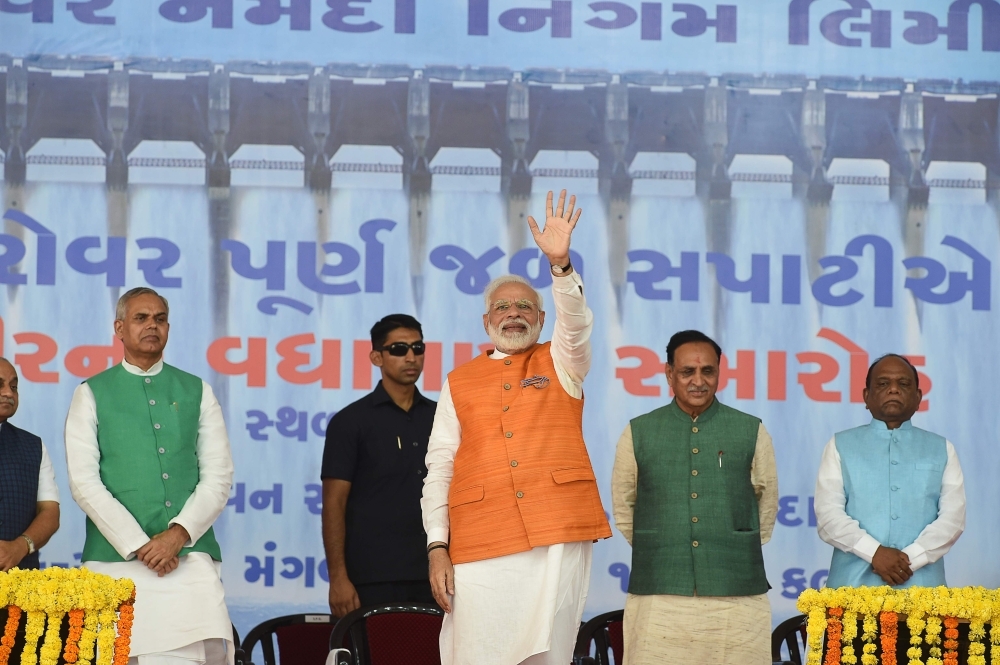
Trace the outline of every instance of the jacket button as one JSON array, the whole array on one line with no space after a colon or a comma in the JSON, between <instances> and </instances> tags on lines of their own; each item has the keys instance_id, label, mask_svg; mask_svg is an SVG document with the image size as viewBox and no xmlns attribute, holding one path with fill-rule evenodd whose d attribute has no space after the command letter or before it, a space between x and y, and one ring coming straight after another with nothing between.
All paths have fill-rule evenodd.
<instances>
[{"instance_id":1,"label":"jacket button","mask_svg":"<svg viewBox=\"0 0 1000 665\"><path fill-rule=\"evenodd\" d=\"M169 508L172 504L171 501L167 500L169 501L165 501L165 506Z\"/></svg>"},{"instance_id":2,"label":"jacket button","mask_svg":"<svg viewBox=\"0 0 1000 665\"><path fill-rule=\"evenodd\" d=\"M696 493L691 493L691 497L692 499L696 499L698 498L698 494L695 492Z\"/></svg>"},{"instance_id":3,"label":"jacket button","mask_svg":"<svg viewBox=\"0 0 1000 665\"><path fill-rule=\"evenodd\" d=\"M510 463L511 468L512 467L516 467L518 466L518 462L516 460L512 460Z\"/></svg>"},{"instance_id":4,"label":"jacket button","mask_svg":"<svg viewBox=\"0 0 1000 665\"><path fill-rule=\"evenodd\" d=\"M516 497L519 498L523 498L524 494L521 490L516 493Z\"/></svg>"},{"instance_id":5,"label":"jacket button","mask_svg":"<svg viewBox=\"0 0 1000 665\"><path fill-rule=\"evenodd\" d=\"M698 471L696 470L692 470L692 476L696 476L698 475Z\"/></svg>"},{"instance_id":6,"label":"jacket button","mask_svg":"<svg viewBox=\"0 0 1000 665\"><path fill-rule=\"evenodd\" d=\"M504 406L502 410L504 412L508 411L509 410L509 406Z\"/></svg>"},{"instance_id":7,"label":"jacket button","mask_svg":"<svg viewBox=\"0 0 1000 665\"><path fill-rule=\"evenodd\" d=\"M514 433L509 431L505 433L505 437L508 438L512 438L513 434Z\"/></svg>"},{"instance_id":8,"label":"jacket button","mask_svg":"<svg viewBox=\"0 0 1000 665\"><path fill-rule=\"evenodd\" d=\"M512 361L509 359L505 359L504 364L509 366L510 365L512 364Z\"/></svg>"},{"instance_id":9,"label":"jacket button","mask_svg":"<svg viewBox=\"0 0 1000 665\"><path fill-rule=\"evenodd\" d=\"M693 541L692 544L692 546L696 548L697 547L699 546L699 542L697 541Z\"/></svg>"},{"instance_id":10,"label":"jacket button","mask_svg":"<svg viewBox=\"0 0 1000 665\"><path fill-rule=\"evenodd\" d=\"M691 518L692 523L698 523L699 520L697 516Z\"/></svg>"},{"instance_id":11,"label":"jacket button","mask_svg":"<svg viewBox=\"0 0 1000 665\"><path fill-rule=\"evenodd\" d=\"M169 478L169 474L167 473L163 473L162 476L163 479L167 479Z\"/></svg>"},{"instance_id":12,"label":"jacket button","mask_svg":"<svg viewBox=\"0 0 1000 665\"><path fill-rule=\"evenodd\" d=\"M898 515L894 514L890 516L892 520L896 520L898 519Z\"/></svg>"},{"instance_id":13,"label":"jacket button","mask_svg":"<svg viewBox=\"0 0 1000 665\"><path fill-rule=\"evenodd\" d=\"M156 401L151 399L150 401L149 399L149 405L155 405L156 403Z\"/></svg>"},{"instance_id":14,"label":"jacket button","mask_svg":"<svg viewBox=\"0 0 1000 665\"><path fill-rule=\"evenodd\" d=\"M158 423L157 423L155 424L154 425L154 429L159 430L161 427L162 426Z\"/></svg>"},{"instance_id":15,"label":"jacket button","mask_svg":"<svg viewBox=\"0 0 1000 665\"><path fill-rule=\"evenodd\" d=\"M898 486L894 485L892 486L891 487L891 491L896 491L898 490Z\"/></svg>"},{"instance_id":16,"label":"jacket button","mask_svg":"<svg viewBox=\"0 0 1000 665\"><path fill-rule=\"evenodd\" d=\"M158 451L160 454L164 454L166 452L165 449L166 448L160 447L158 450Z\"/></svg>"},{"instance_id":17,"label":"jacket button","mask_svg":"<svg viewBox=\"0 0 1000 665\"><path fill-rule=\"evenodd\" d=\"M146 384L150 384L151 383L151 379L149 378L145 378L145 380L144 380Z\"/></svg>"},{"instance_id":18,"label":"jacket button","mask_svg":"<svg viewBox=\"0 0 1000 665\"><path fill-rule=\"evenodd\" d=\"M898 463L898 461L896 460L892 460L891 463L893 465L897 465Z\"/></svg>"},{"instance_id":19,"label":"jacket button","mask_svg":"<svg viewBox=\"0 0 1000 665\"><path fill-rule=\"evenodd\" d=\"M509 383L505 383L503 387L504 387L505 390L509 390L510 389L510 385Z\"/></svg>"},{"instance_id":20,"label":"jacket button","mask_svg":"<svg viewBox=\"0 0 1000 665\"><path fill-rule=\"evenodd\" d=\"M693 448L692 451L693 454L697 454L699 453L699 449L697 448Z\"/></svg>"},{"instance_id":21,"label":"jacket button","mask_svg":"<svg viewBox=\"0 0 1000 665\"><path fill-rule=\"evenodd\" d=\"M697 426L693 426L691 431L694 433L698 433L699 432L699 428Z\"/></svg>"}]
</instances>

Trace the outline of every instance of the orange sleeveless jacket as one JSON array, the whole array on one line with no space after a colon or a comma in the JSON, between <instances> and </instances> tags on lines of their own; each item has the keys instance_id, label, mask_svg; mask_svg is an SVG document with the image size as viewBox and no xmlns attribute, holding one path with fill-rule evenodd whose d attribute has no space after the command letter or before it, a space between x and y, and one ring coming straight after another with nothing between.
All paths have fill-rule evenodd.
<instances>
[{"instance_id":1,"label":"orange sleeveless jacket","mask_svg":"<svg viewBox=\"0 0 1000 665\"><path fill-rule=\"evenodd\" d=\"M560 385L547 343L499 361L484 354L452 371L447 378L462 432L449 493L450 553L453 564L477 561L521 552L539 546L611 537L611 533L582 434L583 399L574 399ZM521 386L522 378L547 377L545 387Z\"/></svg>"}]
</instances>

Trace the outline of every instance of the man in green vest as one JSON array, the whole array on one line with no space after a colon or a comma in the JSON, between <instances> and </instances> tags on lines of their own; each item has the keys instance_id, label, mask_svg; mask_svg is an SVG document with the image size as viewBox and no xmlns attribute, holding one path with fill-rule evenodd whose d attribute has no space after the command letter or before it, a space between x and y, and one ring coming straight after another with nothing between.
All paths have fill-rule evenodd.
<instances>
[{"instance_id":1,"label":"man in green vest","mask_svg":"<svg viewBox=\"0 0 1000 665\"><path fill-rule=\"evenodd\" d=\"M96 572L133 579L137 588L131 647L132 665L185 665L184 661L206 665L222 665L233 660L232 630L220 578L221 554L212 526L227 504L233 473L229 443L221 408L210 387L197 377L162 362L169 330L167 301L150 288L134 288L119 298L113 330L124 346L124 362L85 381L75 390L67 418L65 436L69 482L73 497L87 515L83 565Z\"/></svg>"},{"instance_id":2,"label":"man in green vest","mask_svg":"<svg viewBox=\"0 0 1000 665\"><path fill-rule=\"evenodd\" d=\"M715 396L719 384L721 348L700 331L689 330L674 334L667 347L666 377L676 397L671 403L632 420L619 439L612 478L612 497L616 525L634 549L624 616L624 665L649 665L665 663L711 663L715 665L764 665L770 663L770 610L761 545L769 541L777 513L777 477L771 438L759 419L721 404Z\"/></svg>"}]
</instances>

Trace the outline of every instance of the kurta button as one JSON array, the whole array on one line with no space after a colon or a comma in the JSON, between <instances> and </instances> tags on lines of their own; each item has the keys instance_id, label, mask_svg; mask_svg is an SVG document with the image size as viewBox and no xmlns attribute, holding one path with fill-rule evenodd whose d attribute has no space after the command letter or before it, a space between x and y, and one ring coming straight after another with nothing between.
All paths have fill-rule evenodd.
<instances>
[{"instance_id":1,"label":"kurta button","mask_svg":"<svg viewBox=\"0 0 1000 665\"><path fill-rule=\"evenodd\" d=\"M155 405L156 404L155 400L149 400L149 404L151 405Z\"/></svg>"},{"instance_id":2,"label":"kurta button","mask_svg":"<svg viewBox=\"0 0 1000 665\"><path fill-rule=\"evenodd\" d=\"M512 363L513 362L509 359L505 359L504 364L507 365L511 365Z\"/></svg>"},{"instance_id":3,"label":"kurta button","mask_svg":"<svg viewBox=\"0 0 1000 665\"><path fill-rule=\"evenodd\" d=\"M169 474L165 473L163 473L162 476L163 479L167 479L169 478Z\"/></svg>"},{"instance_id":4,"label":"kurta button","mask_svg":"<svg viewBox=\"0 0 1000 665\"><path fill-rule=\"evenodd\" d=\"M508 438L512 438L513 434L514 433L509 431L505 433L505 437Z\"/></svg>"},{"instance_id":5,"label":"kurta button","mask_svg":"<svg viewBox=\"0 0 1000 665\"><path fill-rule=\"evenodd\" d=\"M502 410L503 411L505 412L509 410L509 406L504 406Z\"/></svg>"},{"instance_id":6,"label":"kurta button","mask_svg":"<svg viewBox=\"0 0 1000 665\"><path fill-rule=\"evenodd\" d=\"M518 466L518 462L516 460L512 460L510 463L511 468L512 467L516 467Z\"/></svg>"},{"instance_id":7,"label":"kurta button","mask_svg":"<svg viewBox=\"0 0 1000 665\"><path fill-rule=\"evenodd\" d=\"M697 516L691 518L692 523L696 523L699 521Z\"/></svg>"},{"instance_id":8,"label":"kurta button","mask_svg":"<svg viewBox=\"0 0 1000 665\"><path fill-rule=\"evenodd\" d=\"M168 500L169 501L165 501L165 506L169 508L172 505L170 501Z\"/></svg>"},{"instance_id":9,"label":"kurta button","mask_svg":"<svg viewBox=\"0 0 1000 665\"><path fill-rule=\"evenodd\" d=\"M697 547L699 546L699 542L697 541L693 541L692 544L693 547Z\"/></svg>"},{"instance_id":10,"label":"kurta button","mask_svg":"<svg viewBox=\"0 0 1000 665\"><path fill-rule=\"evenodd\" d=\"M693 448L692 451L693 454L697 454L699 453L699 449L697 448Z\"/></svg>"},{"instance_id":11,"label":"kurta button","mask_svg":"<svg viewBox=\"0 0 1000 665\"><path fill-rule=\"evenodd\" d=\"M691 431L694 433L698 433L699 432L699 428L697 426L693 426Z\"/></svg>"},{"instance_id":12,"label":"kurta button","mask_svg":"<svg viewBox=\"0 0 1000 665\"><path fill-rule=\"evenodd\" d=\"M165 448L161 447L158 450L159 453L161 454L165 453Z\"/></svg>"},{"instance_id":13,"label":"kurta button","mask_svg":"<svg viewBox=\"0 0 1000 665\"><path fill-rule=\"evenodd\" d=\"M698 471L696 470L692 470L691 474L693 475L691 476L696 476L698 475Z\"/></svg>"},{"instance_id":14,"label":"kurta button","mask_svg":"<svg viewBox=\"0 0 1000 665\"><path fill-rule=\"evenodd\" d=\"M509 390L510 389L510 385L509 383L505 383L503 387L504 387L505 390Z\"/></svg>"},{"instance_id":15,"label":"kurta button","mask_svg":"<svg viewBox=\"0 0 1000 665\"><path fill-rule=\"evenodd\" d=\"M521 490L516 493L516 497L519 498L523 498L524 494Z\"/></svg>"},{"instance_id":16,"label":"kurta button","mask_svg":"<svg viewBox=\"0 0 1000 665\"><path fill-rule=\"evenodd\" d=\"M159 430L161 427L162 426L158 423L154 424L154 429L155 429Z\"/></svg>"},{"instance_id":17,"label":"kurta button","mask_svg":"<svg viewBox=\"0 0 1000 665\"><path fill-rule=\"evenodd\" d=\"M147 384L151 383L151 379L149 378L145 378L145 383Z\"/></svg>"},{"instance_id":18,"label":"kurta button","mask_svg":"<svg viewBox=\"0 0 1000 665\"><path fill-rule=\"evenodd\" d=\"M692 499L696 499L698 498L698 494L695 492L696 493L691 493L691 497Z\"/></svg>"}]
</instances>

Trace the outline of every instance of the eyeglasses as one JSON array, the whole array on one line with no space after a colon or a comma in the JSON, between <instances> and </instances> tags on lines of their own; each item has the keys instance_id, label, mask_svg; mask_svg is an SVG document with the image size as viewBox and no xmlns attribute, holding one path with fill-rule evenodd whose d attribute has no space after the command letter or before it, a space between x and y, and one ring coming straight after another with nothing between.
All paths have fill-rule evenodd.
<instances>
[{"instance_id":1,"label":"eyeglasses","mask_svg":"<svg viewBox=\"0 0 1000 665\"><path fill-rule=\"evenodd\" d=\"M536 308L535 303L527 299L520 299L513 302L506 300L498 300L493 303L492 310L495 313L499 313L506 312L512 305L521 311L530 311Z\"/></svg>"},{"instance_id":2,"label":"eyeglasses","mask_svg":"<svg viewBox=\"0 0 1000 665\"><path fill-rule=\"evenodd\" d=\"M425 352L425 343L422 341L417 341L412 343L398 342L393 343L387 346L378 347L373 350L378 351L386 351L392 356L401 357L406 356L408 352L412 349L414 355L423 355Z\"/></svg>"}]
</instances>

